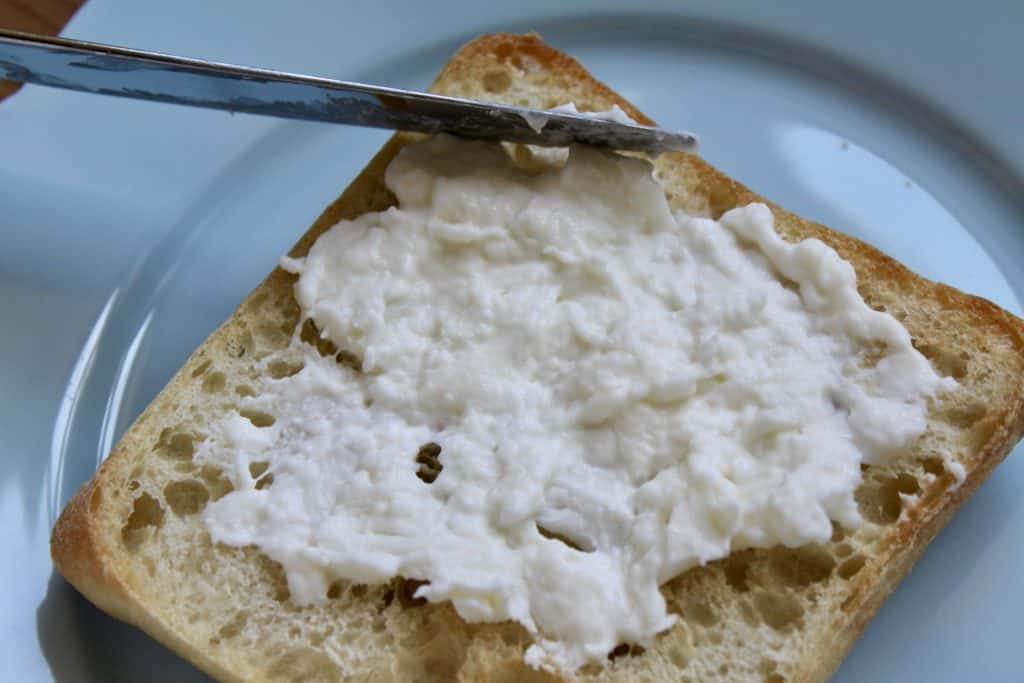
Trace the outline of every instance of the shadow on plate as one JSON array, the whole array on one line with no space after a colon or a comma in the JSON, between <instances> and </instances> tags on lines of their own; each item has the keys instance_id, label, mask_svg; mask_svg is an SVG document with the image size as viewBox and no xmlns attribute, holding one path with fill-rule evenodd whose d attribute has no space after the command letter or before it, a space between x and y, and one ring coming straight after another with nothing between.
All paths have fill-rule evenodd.
<instances>
[{"instance_id":1,"label":"shadow on plate","mask_svg":"<svg viewBox=\"0 0 1024 683\"><path fill-rule=\"evenodd\" d=\"M85 681L172 683L213 683L210 678L139 630L106 615L86 600L57 573L52 572L46 595L36 610L36 623L39 642L54 680L58 683L78 683Z\"/></svg>"}]
</instances>

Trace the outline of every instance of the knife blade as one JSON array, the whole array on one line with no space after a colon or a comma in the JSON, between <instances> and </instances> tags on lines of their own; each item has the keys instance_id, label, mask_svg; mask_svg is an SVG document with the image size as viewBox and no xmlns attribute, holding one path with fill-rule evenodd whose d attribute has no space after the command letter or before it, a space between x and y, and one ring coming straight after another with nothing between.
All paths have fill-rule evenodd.
<instances>
[{"instance_id":1,"label":"knife blade","mask_svg":"<svg viewBox=\"0 0 1024 683\"><path fill-rule=\"evenodd\" d=\"M629 151L652 152L696 149L697 138L691 133L596 118L592 115L529 108L203 60L81 41L0 29L0 78L83 92L284 118L430 133L449 133L464 137L498 140L544 146L562 146L578 143Z\"/></svg>"}]
</instances>

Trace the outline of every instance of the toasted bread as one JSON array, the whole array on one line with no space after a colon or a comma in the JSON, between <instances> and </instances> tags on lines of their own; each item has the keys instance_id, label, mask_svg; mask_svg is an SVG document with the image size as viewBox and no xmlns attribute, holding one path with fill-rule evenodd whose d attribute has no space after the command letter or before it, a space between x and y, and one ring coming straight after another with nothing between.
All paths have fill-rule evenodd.
<instances>
[{"instance_id":1,"label":"toasted bread","mask_svg":"<svg viewBox=\"0 0 1024 683\"><path fill-rule=\"evenodd\" d=\"M466 624L448 604L422 604L406 581L377 586L334 583L326 605L299 608L290 601L282 569L255 549L212 545L198 511L231 489L222 472L195 464L192 453L212 423L236 408L238 400L259 386L259 359L286 348L294 331L304 324L292 292L294 277L278 268L250 294L231 317L203 343L131 427L96 474L69 503L52 534L52 556L63 575L100 608L143 629L215 677L226 681L449 680L529 681L560 680L556 674L529 669L521 659L530 637L517 624ZM818 237L854 265L863 299L900 320L938 372L956 379L960 387L931 410L928 430L909 454L884 467L867 467L856 495L865 524L854 531L836 527L830 542L794 549L746 550L681 575L661 588L669 606L681 619L648 650L619 648L604 666L589 665L576 673L579 680L687 680L818 681L829 677L880 605L950 516L975 491L1024 431L1024 323L988 301L924 279L867 244L789 213L719 172L697 156L679 153L662 155L654 161L672 206L712 217L749 202L766 202L774 212L778 231L788 240ZM569 58L532 35L495 34L478 38L461 49L444 68L431 88L438 93L547 108L571 101L586 110L604 110L616 103L641 124L653 122ZM389 207L395 201L384 185L384 169L410 136L395 135L292 249L291 256L303 255L320 233L342 220Z\"/></svg>"}]
</instances>

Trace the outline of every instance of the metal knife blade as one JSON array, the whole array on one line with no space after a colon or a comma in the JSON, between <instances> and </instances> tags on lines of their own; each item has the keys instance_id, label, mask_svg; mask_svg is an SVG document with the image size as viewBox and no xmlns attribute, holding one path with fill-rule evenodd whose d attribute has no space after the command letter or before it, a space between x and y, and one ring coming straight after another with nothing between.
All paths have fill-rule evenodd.
<instances>
[{"instance_id":1,"label":"metal knife blade","mask_svg":"<svg viewBox=\"0 0 1024 683\"><path fill-rule=\"evenodd\" d=\"M545 146L565 146L572 142L622 150L652 152L696 149L697 139L692 133L597 119L577 114L541 110L208 61L67 39L0 30L0 78L84 92L270 116L429 133L445 132L465 137L501 140Z\"/></svg>"}]
</instances>

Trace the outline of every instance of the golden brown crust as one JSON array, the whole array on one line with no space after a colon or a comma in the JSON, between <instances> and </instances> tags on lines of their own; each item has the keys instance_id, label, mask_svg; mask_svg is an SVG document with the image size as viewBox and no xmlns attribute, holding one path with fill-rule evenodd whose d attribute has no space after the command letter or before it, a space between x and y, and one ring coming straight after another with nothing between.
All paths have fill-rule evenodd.
<instances>
[{"instance_id":1,"label":"golden brown crust","mask_svg":"<svg viewBox=\"0 0 1024 683\"><path fill-rule=\"evenodd\" d=\"M79 592L98 607L112 616L141 628L167 647L177 652L213 676L223 681L241 681L234 673L219 664L194 645L185 635L175 632L145 607L145 600L134 591L124 562L117 558L118 551L111 543L109 526L104 526L101 509L104 505L104 486L113 472L127 462L139 446L128 433L114 449L91 480L84 484L69 502L57 520L51 538L51 555L58 570ZM141 422L152 406L135 423Z\"/></svg>"},{"instance_id":2,"label":"golden brown crust","mask_svg":"<svg viewBox=\"0 0 1024 683\"><path fill-rule=\"evenodd\" d=\"M701 210L716 217L728 209L755 201L766 202L775 213L778 229L787 239L818 238L830 245L853 264L864 287L885 282L885 295L907 305L906 325L915 338L925 336L927 321L914 311L919 307L948 313L952 324L976 342L1000 347L990 353L1016 380L1007 383L999 408L991 410L976 430L983 438L967 467L967 478L960 486L932 487L896 524L893 530L895 550L883 567L868 566L849 582L845 601L827 630L820 632L791 671L792 680L823 681L839 664L875 612L954 511L976 490L1024 432L1024 323L988 301L924 279L870 245L801 218L764 199L694 155L671 154L656 160L660 171L687 189L690 210ZM105 523L105 487L143 448L133 435L149 413L166 410L172 397L181 392L206 347L222 345L228 333L247 316L250 301L262 292L291 290L292 276L276 268L223 326L208 339L138 421L91 482L74 497L56 524L51 547L57 567L84 595L114 616L137 624L214 675L227 681L250 677L207 655L203 647L171 629L132 588L134 579L117 558L119 550ZM592 77L575 59L548 46L535 35L494 34L478 38L461 49L443 69L435 82L435 89L448 93L460 83L482 81L492 66L512 63L519 70L541 69L550 81L551 106L570 100L587 103L592 110L617 104L639 123L654 123L631 104ZM318 235L342 219L390 206L394 200L383 184L384 169L410 136L398 134L390 140L336 202L329 206L289 253L303 255ZM499 660L477 673L486 680L515 680L525 672L519 660ZM555 678L531 671L536 681Z\"/></svg>"},{"instance_id":3,"label":"golden brown crust","mask_svg":"<svg viewBox=\"0 0 1024 683\"><path fill-rule=\"evenodd\" d=\"M81 592L105 611L122 618L129 612L130 597L123 583L113 570L103 544L95 529L97 519L89 512L101 504L102 492L98 476L82 487L67 505L57 521L51 539L51 553L61 573Z\"/></svg>"}]
</instances>

